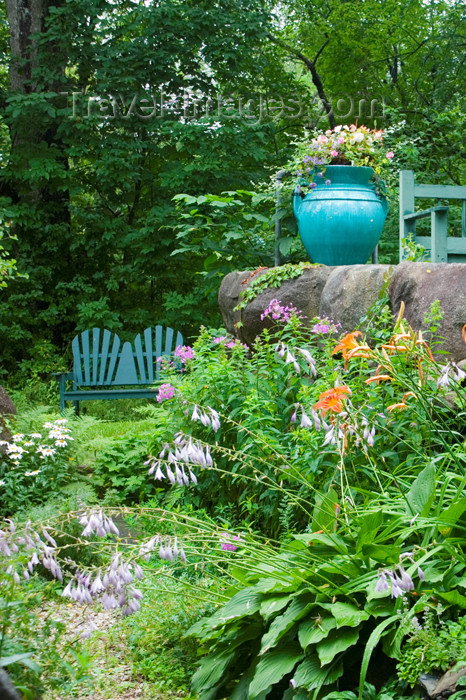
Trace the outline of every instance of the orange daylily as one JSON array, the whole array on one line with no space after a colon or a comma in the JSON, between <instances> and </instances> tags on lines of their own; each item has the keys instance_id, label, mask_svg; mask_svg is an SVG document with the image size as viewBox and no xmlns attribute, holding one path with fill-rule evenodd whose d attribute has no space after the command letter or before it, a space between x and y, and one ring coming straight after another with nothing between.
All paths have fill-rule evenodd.
<instances>
[{"instance_id":1,"label":"orange daylily","mask_svg":"<svg viewBox=\"0 0 466 700\"><path fill-rule=\"evenodd\" d=\"M390 412L396 409L401 410L403 410L407 408L406 400L408 396L412 396L416 398L416 395L412 392L408 392L404 394L404 395L401 403L394 404L386 408Z\"/></svg>"},{"instance_id":2,"label":"orange daylily","mask_svg":"<svg viewBox=\"0 0 466 700\"><path fill-rule=\"evenodd\" d=\"M348 358L347 357L347 353L351 350L359 347L358 342L354 339L358 336L362 337L362 333L359 331L355 331L344 336L332 351L332 355L336 354L336 353L341 351L344 359Z\"/></svg>"},{"instance_id":3,"label":"orange daylily","mask_svg":"<svg viewBox=\"0 0 466 700\"><path fill-rule=\"evenodd\" d=\"M346 394L351 394L351 391L348 386L342 385L326 391L319 396L319 400L313 408L321 410L324 417L328 410L332 413L340 413L343 408L343 401L347 398Z\"/></svg>"}]
</instances>

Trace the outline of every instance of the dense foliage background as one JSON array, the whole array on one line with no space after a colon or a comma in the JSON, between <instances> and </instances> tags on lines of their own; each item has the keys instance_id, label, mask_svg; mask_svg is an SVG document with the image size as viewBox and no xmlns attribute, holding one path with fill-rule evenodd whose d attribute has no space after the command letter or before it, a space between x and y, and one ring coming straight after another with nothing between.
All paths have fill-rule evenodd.
<instances>
[{"instance_id":1,"label":"dense foliage background","mask_svg":"<svg viewBox=\"0 0 466 700\"><path fill-rule=\"evenodd\" d=\"M222 0L161 0L147 4L124 0L5 0L0 7L0 220L12 223L2 241L23 276L16 277L2 293L0 324L1 370L11 375L48 347L42 371L54 369L75 332L97 324L131 334L155 322L175 325L188 337L196 333L201 323L217 325L216 293L219 276L233 269L273 264L274 192L252 205L249 194L286 164L295 138L303 135L303 128L356 121L389 129L396 124L404 144L397 154L396 167L413 167L432 181L460 183L464 169L461 99L464 80L464 38L461 2L397 0L350 3L340 0ZM396 190L392 189L392 211L381 246L381 262L397 260ZM282 260L296 262L303 257L292 218L286 210ZM226 200L222 192L244 191ZM176 194L189 194L188 199L172 200Z\"/></svg>"}]
</instances>

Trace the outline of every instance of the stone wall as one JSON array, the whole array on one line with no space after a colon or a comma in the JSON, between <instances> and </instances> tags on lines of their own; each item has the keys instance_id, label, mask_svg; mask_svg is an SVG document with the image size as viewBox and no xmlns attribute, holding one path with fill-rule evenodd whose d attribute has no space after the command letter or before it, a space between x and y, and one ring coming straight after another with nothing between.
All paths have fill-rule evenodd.
<instances>
[{"instance_id":1,"label":"stone wall","mask_svg":"<svg viewBox=\"0 0 466 700\"><path fill-rule=\"evenodd\" d=\"M466 346L462 331L466 323L466 264L459 264L406 262L396 266L380 265L357 265L332 267L320 266L306 270L300 277L283 282L281 287L267 289L256 297L240 312L234 310L239 302L240 293L251 283L251 272L232 272L223 279L219 292L219 304L227 331L250 345L263 328L270 325L270 321L260 319L261 313L273 298L279 299L282 304L292 304L303 312L309 321L316 316L325 317L341 324L343 330L349 332L355 329L360 319L378 298L384 284L389 280L388 293L391 309L394 315L398 313L401 302L405 303L404 317L415 330L428 331L423 318L437 299L444 316L439 325L438 336L443 338L443 342L435 347L437 353L448 352L449 359L460 361L466 358ZM243 323L239 329L235 325L240 319ZM261 270L253 278L263 274L267 270Z\"/></svg>"}]
</instances>

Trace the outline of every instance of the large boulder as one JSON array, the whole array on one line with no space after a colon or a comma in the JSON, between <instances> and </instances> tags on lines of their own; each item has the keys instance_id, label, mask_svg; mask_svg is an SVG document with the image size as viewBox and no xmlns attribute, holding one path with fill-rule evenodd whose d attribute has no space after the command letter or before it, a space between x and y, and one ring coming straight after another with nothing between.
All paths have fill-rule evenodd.
<instances>
[{"instance_id":1,"label":"large boulder","mask_svg":"<svg viewBox=\"0 0 466 700\"><path fill-rule=\"evenodd\" d=\"M243 289L247 288L251 280L267 270L261 270L252 278L250 272L232 272L223 279L219 293L219 303L226 329L248 345L252 345L255 339L265 327L270 327L271 323L268 317L261 321L261 314L273 299L278 299L284 306L292 305L302 312L306 318L310 320L319 315L320 301L323 289L334 267L317 266L305 270L299 277L283 281L279 288L268 288L259 294L240 312L233 312L240 300L240 294ZM243 323L238 329L235 324L239 321Z\"/></svg>"},{"instance_id":2,"label":"large boulder","mask_svg":"<svg viewBox=\"0 0 466 700\"><path fill-rule=\"evenodd\" d=\"M402 301L405 305L404 316L413 329L425 331L425 340L430 340L428 331L429 327L424 318L434 302L439 301L443 317L439 323L436 335L444 339L442 343L432 349L448 351L448 359L459 361L466 358L466 346L461 331L466 322L466 264L406 262L394 267L389 289L392 312L397 315Z\"/></svg>"},{"instance_id":3,"label":"large boulder","mask_svg":"<svg viewBox=\"0 0 466 700\"><path fill-rule=\"evenodd\" d=\"M16 408L13 402L8 394L4 388L0 385L0 440L10 440L11 436L7 428L5 423L4 416L16 415Z\"/></svg>"},{"instance_id":4,"label":"large boulder","mask_svg":"<svg viewBox=\"0 0 466 700\"><path fill-rule=\"evenodd\" d=\"M389 277L391 266L387 265L367 265L362 264L358 265L339 266L333 269L323 289L319 309L319 315L330 319L335 323L340 323L343 331L349 332L355 329L361 317L365 315L377 299L385 283Z\"/></svg>"}]
</instances>

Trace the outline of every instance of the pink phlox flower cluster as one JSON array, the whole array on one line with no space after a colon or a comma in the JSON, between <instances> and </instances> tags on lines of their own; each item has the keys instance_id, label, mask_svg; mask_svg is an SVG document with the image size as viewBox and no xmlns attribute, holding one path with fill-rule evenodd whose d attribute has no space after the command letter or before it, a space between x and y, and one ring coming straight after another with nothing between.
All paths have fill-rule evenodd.
<instances>
[{"instance_id":1,"label":"pink phlox flower cluster","mask_svg":"<svg viewBox=\"0 0 466 700\"><path fill-rule=\"evenodd\" d=\"M218 336L212 339L214 340L212 341L214 344L218 344L222 343L227 340L227 336Z\"/></svg>"},{"instance_id":2,"label":"pink phlox flower cluster","mask_svg":"<svg viewBox=\"0 0 466 700\"><path fill-rule=\"evenodd\" d=\"M303 318L302 312L292 305L283 306L278 299L272 299L261 315L261 320L263 320L269 316L276 321L281 321L286 324L291 318L293 316L297 318Z\"/></svg>"},{"instance_id":3,"label":"pink phlox flower cluster","mask_svg":"<svg viewBox=\"0 0 466 700\"><path fill-rule=\"evenodd\" d=\"M139 610L143 595L141 591L134 587L134 580L142 580L143 572L140 566L136 563L131 563L121 560L121 553L115 553L109 566L103 573L99 569L93 579L92 573L76 571L74 577L65 587L61 596L70 598L81 604L92 604L96 599L100 598L102 604L106 609L121 608L123 615L129 615Z\"/></svg>"},{"instance_id":4,"label":"pink phlox flower cluster","mask_svg":"<svg viewBox=\"0 0 466 700\"><path fill-rule=\"evenodd\" d=\"M441 368L440 376L437 382L437 387L440 388L440 387L447 388L454 385L459 383L466 378L466 374L455 362L451 361Z\"/></svg>"},{"instance_id":5,"label":"pink phlox flower cluster","mask_svg":"<svg viewBox=\"0 0 466 700\"><path fill-rule=\"evenodd\" d=\"M281 359L284 359L285 365L292 364L297 374L301 374L301 368L295 356L291 351L288 345L282 342L279 342L275 349ZM308 369L312 376L316 376L316 364L310 352L304 348L296 348L295 352L301 354L307 362Z\"/></svg>"},{"instance_id":6,"label":"pink phlox flower cluster","mask_svg":"<svg viewBox=\"0 0 466 700\"><path fill-rule=\"evenodd\" d=\"M179 359L184 363L185 363L189 360L193 359L195 357L195 353L192 347L183 345L184 346L177 346L174 353L174 356Z\"/></svg>"},{"instance_id":7,"label":"pink phlox flower cluster","mask_svg":"<svg viewBox=\"0 0 466 700\"><path fill-rule=\"evenodd\" d=\"M207 407L208 412L203 410L195 404L193 410L191 417L191 421L199 421L206 427L211 426L216 433L221 426L220 422L219 415L214 409L208 406Z\"/></svg>"},{"instance_id":8,"label":"pink phlox flower cluster","mask_svg":"<svg viewBox=\"0 0 466 700\"><path fill-rule=\"evenodd\" d=\"M378 573L378 579L375 586L375 592L381 592L388 591L390 580L391 588L391 597L396 598L400 597L406 592L414 590L414 583L412 578L407 572L402 564L404 559L408 559L414 563L414 557L412 552L401 554L400 560L395 569L381 569ZM418 565L417 571L420 581L424 581L424 572Z\"/></svg>"},{"instance_id":9,"label":"pink phlox flower cluster","mask_svg":"<svg viewBox=\"0 0 466 700\"><path fill-rule=\"evenodd\" d=\"M94 534L100 537L105 537L109 534L119 535L119 530L111 518L104 513L102 509L93 509L87 513L82 514L79 520L80 524L85 526L81 536L87 537Z\"/></svg>"},{"instance_id":10,"label":"pink phlox flower cluster","mask_svg":"<svg viewBox=\"0 0 466 700\"><path fill-rule=\"evenodd\" d=\"M173 485L177 483L181 486L188 486L190 482L197 484L197 479L191 468L191 465L200 466L201 468L212 467L213 463L209 445L203 446L199 441L194 441L192 437L178 433L175 437L173 446L165 445L159 455L158 459L152 456L143 464L146 466L150 465L148 473L150 475L154 474L154 480L161 480L167 478ZM164 464L166 476L162 470L162 464Z\"/></svg>"},{"instance_id":11,"label":"pink phlox flower cluster","mask_svg":"<svg viewBox=\"0 0 466 700\"><path fill-rule=\"evenodd\" d=\"M330 333L335 333L341 326L340 322L335 324L332 320L326 318L322 318L312 327L311 332L317 334L322 334L324 335Z\"/></svg>"},{"instance_id":12,"label":"pink phlox flower cluster","mask_svg":"<svg viewBox=\"0 0 466 700\"><path fill-rule=\"evenodd\" d=\"M233 535L226 532L220 532L220 545L222 550L227 551L237 551L238 546L233 543L232 540L239 542L243 541L240 535Z\"/></svg>"},{"instance_id":13,"label":"pink phlox flower cluster","mask_svg":"<svg viewBox=\"0 0 466 700\"><path fill-rule=\"evenodd\" d=\"M158 390L157 397L157 401L160 402L173 398L175 391L175 387L169 383L165 383L160 386Z\"/></svg>"}]
</instances>

